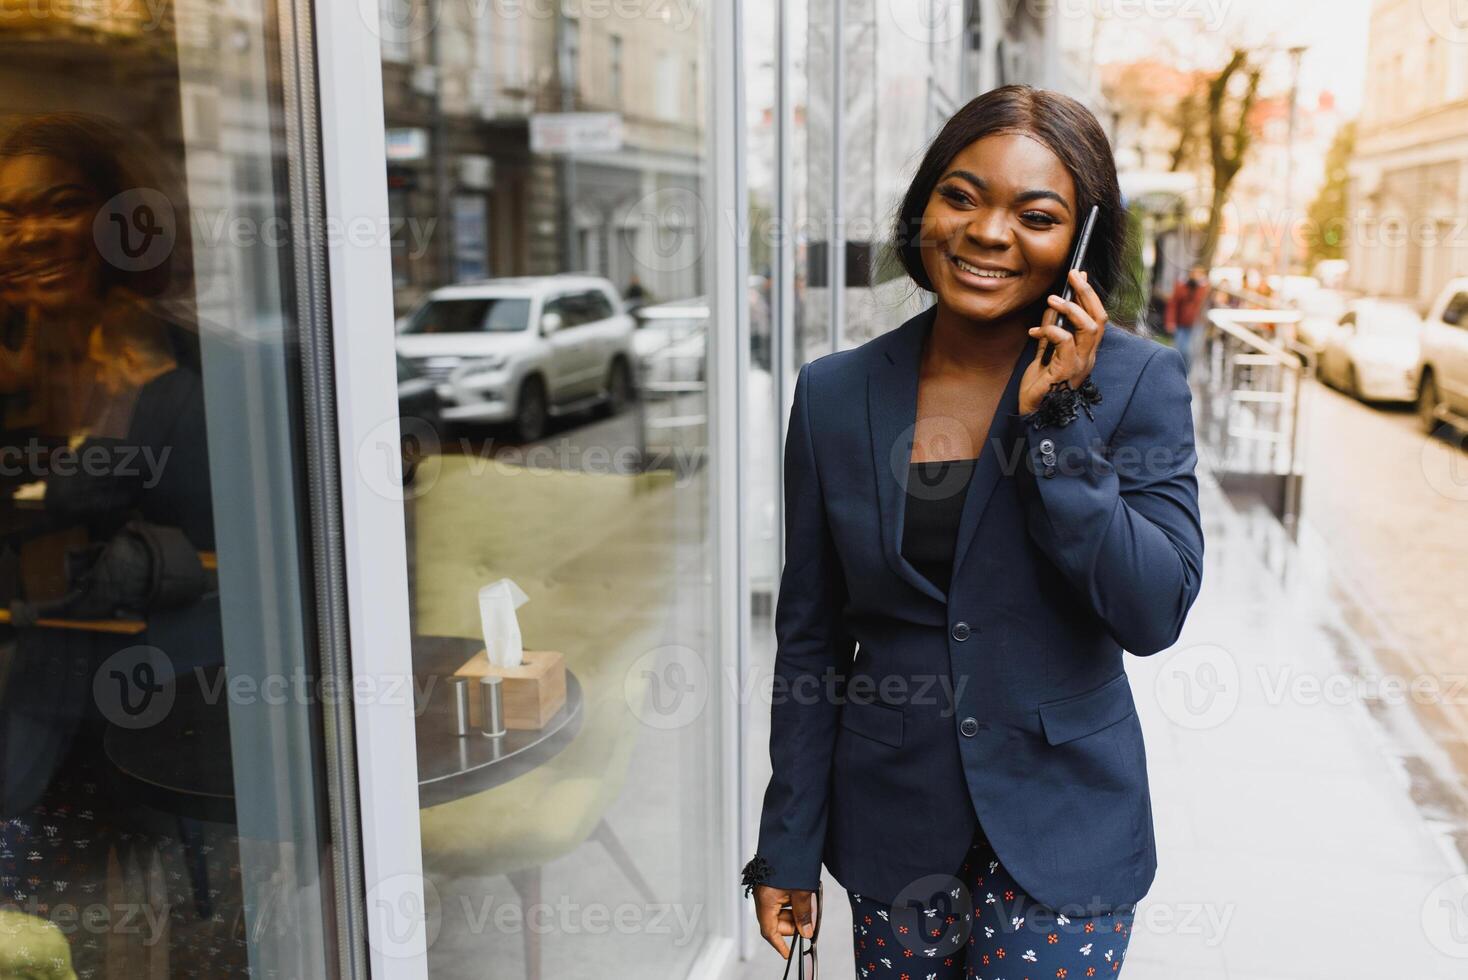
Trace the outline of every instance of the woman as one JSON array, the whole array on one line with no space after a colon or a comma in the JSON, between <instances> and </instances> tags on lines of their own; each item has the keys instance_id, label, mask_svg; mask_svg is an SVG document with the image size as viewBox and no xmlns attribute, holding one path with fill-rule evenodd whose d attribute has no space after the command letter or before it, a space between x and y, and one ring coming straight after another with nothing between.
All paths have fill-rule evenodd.
<instances>
[{"instance_id":1,"label":"woman","mask_svg":"<svg viewBox=\"0 0 1468 980\"><path fill-rule=\"evenodd\" d=\"M1148 656L1172 645L1200 588L1203 550L1189 392L1178 352L1121 326L1125 222L1110 148L1093 115L1069 97L1025 86L1005 86L973 100L950 119L926 153L895 220L895 248L904 269L937 302L884 336L803 365L796 382L785 453L787 555L776 612L777 651L771 734L772 776L764 800L757 852L743 872L765 938L784 956L797 925L809 937L822 862L850 894L859 977L1080 977L1119 973L1135 904L1150 887L1157 866L1142 736L1123 666L1123 650ZM1074 302L1057 297L1078 229L1093 203L1100 210L1084 271L1071 276Z\"/></svg>"},{"instance_id":2,"label":"woman","mask_svg":"<svg viewBox=\"0 0 1468 980\"><path fill-rule=\"evenodd\" d=\"M1 602L51 600L68 592L67 551L108 537L130 516L179 528L200 551L215 548L197 337L190 324L164 314L164 304L193 290L182 236L154 252L130 250L112 232L138 247L145 241L137 225L157 226L134 208L134 225L114 221L142 191L169 201L152 152L138 135L108 120L82 113L50 113L19 118L0 138L0 450L10 465L0 479L0 538L19 552L19 580ZM134 786L118 778L101 747L110 721L95 675L114 654L139 644L139 637L94 630L3 627L0 637L9 668L0 681L0 902L55 910L108 885L110 861L147 868L153 851L167 874L168 958L176 975L227 976L246 970L245 937L226 934L241 908L235 828L141 807ZM148 616L147 645L164 651L176 670L219 661L222 642L217 602L201 601ZM92 929L68 930L75 972L83 980L104 975L119 942L137 956L149 945ZM11 500L17 485L40 480L46 487L41 510Z\"/></svg>"}]
</instances>

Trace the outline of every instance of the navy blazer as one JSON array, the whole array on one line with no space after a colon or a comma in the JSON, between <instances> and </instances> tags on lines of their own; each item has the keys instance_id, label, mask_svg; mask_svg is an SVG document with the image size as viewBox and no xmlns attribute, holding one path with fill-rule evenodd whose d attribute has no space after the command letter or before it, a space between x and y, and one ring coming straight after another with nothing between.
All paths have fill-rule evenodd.
<instances>
[{"instance_id":1,"label":"navy blazer","mask_svg":"<svg viewBox=\"0 0 1468 980\"><path fill-rule=\"evenodd\" d=\"M889 904L934 892L924 877L956 874L979 820L1000 861L1030 896L1053 909L1092 914L1135 904L1154 881L1156 856L1142 733L1123 665L1123 650L1147 656L1173 645L1202 583L1203 553L1190 392L1178 350L1108 326L1091 375L1103 398L1068 424L1033 430L1017 411L1020 379L1039 342L1032 337L1018 356L965 494L947 595L901 556L906 483L916 415L920 351L935 319L936 305L858 347L817 357L798 371L784 454L786 555L774 617L777 640L770 743L773 774L764 797L757 853L767 885L814 890L823 861L843 888Z\"/></svg>"}]
</instances>

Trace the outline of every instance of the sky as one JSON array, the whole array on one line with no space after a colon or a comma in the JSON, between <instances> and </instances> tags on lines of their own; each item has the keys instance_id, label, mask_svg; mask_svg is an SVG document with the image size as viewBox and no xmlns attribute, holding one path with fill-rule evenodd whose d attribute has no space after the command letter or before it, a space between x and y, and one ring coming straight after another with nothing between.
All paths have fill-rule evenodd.
<instances>
[{"instance_id":1,"label":"sky","mask_svg":"<svg viewBox=\"0 0 1468 980\"><path fill-rule=\"evenodd\" d=\"M1098 58L1106 62L1158 55L1169 48L1181 57L1206 58L1203 64L1179 67L1218 67L1225 40L1236 37L1252 44L1271 37L1281 48L1300 43L1309 46L1301 61L1301 102L1312 105L1321 89L1331 89L1345 118L1358 114L1364 90L1364 72L1371 0L1001 0L1001 4L1048 3L1055 9L1109 12L1114 29L1105 31ZM775 3L766 1L745 6L745 43L756 61L768 59L773 50ZM755 72L748 78L750 107L769 104L769 76ZM1275 76L1266 80L1266 93L1283 92L1288 83L1286 57L1279 57ZM875 0L879 18L894 4L910 3L914 0Z\"/></svg>"},{"instance_id":2,"label":"sky","mask_svg":"<svg viewBox=\"0 0 1468 980\"><path fill-rule=\"evenodd\" d=\"M1345 117L1356 116L1362 103L1371 0L1134 0L1092 0L1091 9L1176 10L1172 16L1140 15L1111 17L1115 29L1103 30L1104 43L1097 57L1104 61L1127 61L1172 49L1181 57L1198 56L1201 64L1178 67L1219 67L1222 62L1220 56L1228 42L1236 39L1253 46L1270 40L1281 48L1302 44L1308 47L1301 61L1300 104L1314 104L1317 93L1326 88L1335 95L1338 108ZM1282 54L1275 62L1273 75L1266 75L1264 94L1283 92L1288 84L1288 59Z\"/></svg>"}]
</instances>

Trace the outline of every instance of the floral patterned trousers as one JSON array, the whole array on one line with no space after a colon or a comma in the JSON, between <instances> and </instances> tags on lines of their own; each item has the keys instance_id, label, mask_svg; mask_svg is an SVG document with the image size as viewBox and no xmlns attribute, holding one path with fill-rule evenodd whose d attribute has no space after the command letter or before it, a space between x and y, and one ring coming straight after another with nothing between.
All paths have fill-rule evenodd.
<instances>
[{"instance_id":1,"label":"floral patterned trousers","mask_svg":"<svg viewBox=\"0 0 1468 980\"><path fill-rule=\"evenodd\" d=\"M914 882L891 906L851 892L856 976L878 980L1075 980L1081 978L1118 976L1131 932L1133 913L1119 911L1077 918L1051 910L1027 896L1005 870L982 835L977 835L957 875L937 875Z\"/></svg>"}]
</instances>

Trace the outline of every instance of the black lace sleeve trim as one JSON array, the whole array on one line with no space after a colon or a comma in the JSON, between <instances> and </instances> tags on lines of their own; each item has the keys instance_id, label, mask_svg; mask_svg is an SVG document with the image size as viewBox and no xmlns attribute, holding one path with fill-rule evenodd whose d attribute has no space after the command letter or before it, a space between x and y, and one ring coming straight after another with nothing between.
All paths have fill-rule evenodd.
<instances>
[{"instance_id":1,"label":"black lace sleeve trim","mask_svg":"<svg viewBox=\"0 0 1468 980\"><path fill-rule=\"evenodd\" d=\"M749 897L755 885L766 883L773 872L773 868L765 858L757 854L744 866L741 874L745 897Z\"/></svg>"},{"instance_id":2,"label":"black lace sleeve trim","mask_svg":"<svg viewBox=\"0 0 1468 980\"><path fill-rule=\"evenodd\" d=\"M1095 418L1090 406L1102 400L1102 394L1089 375L1079 388L1072 388L1066 380L1054 382L1035 410L1021 417L1033 428L1058 427L1066 425L1075 419L1082 409L1093 422Z\"/></svg>"}]
</instances>

